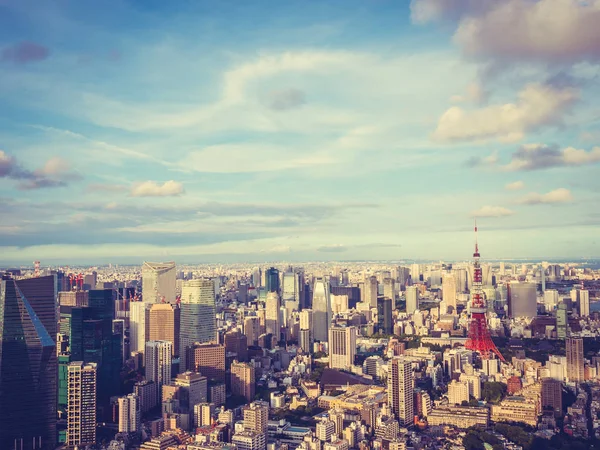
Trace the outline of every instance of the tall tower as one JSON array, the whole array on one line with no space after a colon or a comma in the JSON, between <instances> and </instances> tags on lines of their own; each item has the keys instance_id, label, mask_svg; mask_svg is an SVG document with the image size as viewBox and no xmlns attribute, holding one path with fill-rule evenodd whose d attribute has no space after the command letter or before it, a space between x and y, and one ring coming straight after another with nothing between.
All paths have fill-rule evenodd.
<instances>
[{"instance_id":1,"label":"tall tower","mask_svg":"<svg viewBox=\"0 0 600 450\"><path fill-rule=\"evenodd\" d=\"M354 363L354 359L356 354L356 341L357 335L356 328L352 326L348 327L336 327L338 326L329 328L329 368L350 370Z\"/></svg>"},{"instance_id":2,"label":"tall tower","mask_svg":"<svg viewBox=\"0 0 600 450\"><path fill-rule=\"evenodd\" d=\"M147 381L154 381L157 391L158 398L161 398L161 388L163 384L169 384L171 381L172 347L172 343L168 341L148 341L146 344L145 355L145 373Z\"/></svg>"},{"instance_id":3,"label":"tall tower","mask_svg":"<svg viewBox=\"0 0 600 450\"><path fill-rule=\"evenodd\" d=\"M180 347L179 351L180 359L180 372L184 372L190 368L187 359L187 348L194 345L197 342L203 343L216 341L216 332L215 291L214 282L209 279L198 279L188 281L183 284L180 308L180 336L179 343Z\"/></svg>"},{"instance_id":4,"label":"tall tower","mask_svg":"<svg viewBox=\"0 0 600 450\"><path fill-rule=\"evenodd\" d=\"M473 278L471 308L471 320L468 333L468 338L464 346L470 350L479 352L483 359L490 359L492 352L496 355L503 361L505 361L503 357L495 345L492 340L487 326L486 313L487 309L484 300L482 288L482 269L479 261L480 255L478 248L477 238L475 244ZM477 236L477 227L475 224L475 235Z\"/></svg>"},{"instance_id":5,"label":"tall tower","mask_svg":"<svg viewBox=\"0 0 600 450\"><path fill-rule=\"evenodd\" d=\"M583 339L580 337L567 337L566 342L567 376L570 382L584 382L584 362Z\"/></svg>"}]
</instances>

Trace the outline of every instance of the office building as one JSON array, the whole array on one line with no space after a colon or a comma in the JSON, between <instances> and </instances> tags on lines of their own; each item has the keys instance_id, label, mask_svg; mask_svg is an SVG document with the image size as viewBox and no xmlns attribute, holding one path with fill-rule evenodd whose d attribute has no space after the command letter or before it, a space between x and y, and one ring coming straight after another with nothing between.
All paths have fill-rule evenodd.
<instances>
[{"instance_id":1,"label":"office building","mask_svg":"<svg viewBox=\"0 0 600 450\"><path fill-rule=\"evenodd\" d=\"M377 308L378 288L378 281L376 276L371 276L366 278L364 283L364 287L363 302L369 305L370 308Z\"/></svg>"},{"instance_id":2,"label":"office building","mask_svg":"<svg viewBox=\"0 0 600 450\"><path fill-rule=\"evenodd\" d=\"M567 363L567 377L570 382L584 382L584 362L583 339L579 337L567 337L565 342Z\"/></svg>"},{"instance_id":3,"label":"office building","mask_svg":"<svg viewBox=\"0 0 600 450\"><path fill-rule=\"evenodd\" d=\"M394 357L388 361L388 403L399 422L401 426L406 426L412 424L414 416L414 408L413 401L414 393L412 368L410 361L405 360L400 357Z\"/></svg>"},{"instance_id":4,"label":"office building","mask_svg":"<svg viewBox=\"0 0 600 450\"><path fill-rule=\"evenodd\" d=\"M179 314L180 310L177 306L166 303L160 303L156 304L152 304L148 312L148 340L153 341L168 341L172 343L173 355L176 355L179 350Z\"/></svg>"},{"instance_id":5,"label":"office building","mask_svg":"<svg viewBox=\"0 0 600 450\"><path fill-rule=\"evenodd\" d=\"M8 276L0 281L0 362L0 448L4 449L43 450L53 450L57 441L56 430L57 402L57 355L55 341L57 330L55 275L15 281Z\"/></svg>"},{"instance_id":6,"label":"office building","mask_svg":"<svg viewBox=\"0 0 600 450\"><path fill-rule=\"evenodd\" d=\"M573 305L577 305L577 312L580 317L585 317L589 316L590 312L590 308L589 291L587 290L573 289L570 294Z\"/></svg>"},{"instance_id":7,"label":"office building","mask_svg":"<svg viewBox=\"0 0 600 450\"><path fill-rule=\"evenodd\" d=\"M418 310L419 310L419 292L416 286L408 286L405 293L406 303L406 311L408 314L412 314Z\"/></svg>"},{"instance_id":8,"label":"office building","mask_svg":"<svg viewBox=\"0 0 600 450\"><path fill-rule=\"evenodd\" d=\"M175 386L180 387L180 391L179 402L181 411L186 414L192 414L195 405L201 403L206 403L208 399L208 384L207 377L201 375L200 373L188 371L177 375L173 382Z\"/></svg>"},{"instance_id":9,"label":"office building","mask_svg":"<svg viewBox=\"0 0 600 450\"><path fill-rule=\"evenodd\" d=\"M353 326L345 327L336 327L338 326L329 328L329 367L335 369L350 370L354 364L356 352L357 329Z\"/></svg>"},{"instance_id":10,"label":"office building","mask_svg":"<svg viewBox=\"0 0 600 450\"><path fill-rule=\"evenodd\" d=\"M265 271L265 284L266 292L269 293L271 292L278 293L280 292L280 285L279 270L275 268L271 267Z\"/></svg>"},{"instance_id":11,"label":"office building","mask_svg":"<svg viewBox=\"0 0 600 450\"><path fill-rule=\"evenodd\" d=\"M71 362L68 367L68 409L66 445L73 447L77 446L81 447L96 444L96 424L97 420L96 413L97 363Z\"/></svg>"},{"instance_id":12,"label":"office building","mask_svg":"<svg viewBox=\"0 0 600 450\"><path fill-rule=\"evenodd\" d=\"M191 368L187 362L187 348L197 343L216 342L216 327L215 286L212 280L204 279L187 281L183 284L180 308L180 371L185 371Z\"/></svg>"},{"instance_id":13,"label":"office building","mask_svg":"<svg viewBox=\"0 0 600 450\"><path fill-rule=\"evenodd\" d=\"M149 332L149 309L152 305L145 302L131 302L129 307L130 309L129 331L130 352L145 352L145 345L148 340Z\"/></svg>"},{"instance_id":14,"label":"office building","mask_svg":"<svg viewBox=\"0 0 600 450\"><path fill-rule=\"evenodd\" d=\"M537 287L536 283L510 283L508 286L508 315L512 318L522 317L527 318L535 318L537 315Z\"/></svg>"},{"instance_id":15,"label":"office building","mask_svg":"<svg viewBox=\"0 0 600 450\"><path fill-rule=\"evenodd\" d=\"M430 426L436 426L445 425L454 426L461 429L466 429L477 426L487 428L489 424L489 409L486 407L451 406L449 407L441 407L431 410L427 416L427 421Z\"/></svg>"},{"instance_id":16,"label":"office building","mask_svg":"<svg viewBox=\"0 0 600 450\"><path fill-rule=\"evenodd\" d=\"M396 291L395 280L392 278L385 278L383 281L383 295L384 297L389 299L394 303L395 303L396 297Z\"/></svg>"},{"instance_id":17,"label":"office building","mask_svg":"<svg viewBox=\"0 0 600 450\"><path fill-rule=\"evenodd\" d=\"M312 353L312 349L313 343L311 337L310 331L308 330L300 330L299 333L299 346L305 354L306 353Z\"/></svg>"},{"instance_id":18,"label":"office building","mask_svg":"<svg viewBox=\"0 0 600 450\"><path fill-rule=\"evenodd\" d=\"M379 333L389 335L393 334L393 322L392 318L393 304L393 300L384 296L377 299L377 328Z\"/></svg>"},{"instance_id":19,"label":"office building","mask_svg":"<svg viewBox=\"0 0 600 450\"><path fill-rule=\"evenodd\" d=\"M118 431L121 433L132 433L141 432L140 423L141 425L141 410L139 397L135 394L131 394L118 398L118 410L119 414L118 425Z\"/></svg>"},{"instance_id":20,"label":"office building","mask_svg":"<svg viewBox=\"0 0 600 450\"><path fill-rule=\"evenodd\" d=\"M322 420L316 424L316 437L322 442L327 442L331 441L331 437L335 435L335 423L330 420Z\"/></svg>"},{"instance_id":21,"label":"office building","mask_svg":"<svg viewBox=\"0 0 600 450\"><path fill-rule=\"evenodd\" d=\"M557 306L559 302L559 294L557 290L553 289L547 289L544 293L544 303L546 311L550 312L554 310Z\"/></svg>"},{"instance_id":22,"label":"office building","mask_svg":"<svg viewBox=\"0 0 600 450\"><path fill-rule=\"evenodd\" d=\"M279 296L277 292L268 292L266 297L265 308L265 328L267 334L271 334L279 341L281 325L280 320L280 311L281 305Z\"/></svg>"},{"instance_id":23,"label":"office building","mask_svg":"<svg viewBox=\"0 0 600 450\"><path fill-rule=\"evenodd\" d=\"M209 343L203 344L196 344L188 349L188 359L190 362L190 370L200 373L205 376L210 380L224 382L226 378L225 373L225 346L220 344Z\"/></svg>"},{"instance_id":24,"label":"office building","mask_svg":"<svg viewBox=\"0 0 600 450\"><path fill-rule=\"evenodd\" d=\"M61 306L84 307L88 306L88 291L76 290L70 291L58 292L59 305Z\"/></svg>"},{"instance_id":25,"label":"office building","mask_svg":"<svg viewBox=\"0 0 600 450\"><path fill-rule=\"evenodd\" d=\"M317 341L324 342L328 340L328 329L331 322L331 313L330 290L328 279L323 278L317 278L314 284L313 291L313 300L312 304L313 316L313 333L312 338Z\"/></svg>"},{"instance_id":26,"label":"office building","mask_svg":"<svg viewBox=\"0 0 600 450\"><path fill-rule=\"evenodd\" d=\"M292 272L285 272L282 277L283 281L282 286L282 299L284 303L291 302L296 305L296 310L299 303L300 295L300 285L299 274Z\"/></svg>"},{"instance_id":27,"label":"office building","mask_svg":"<svg viewBox=\"0 0 600 450\"><path fill-rule=\"evenodd\" d=\"M491 420L495 422L520 422L535 427L537 424L539 411L536 403L521 396L508 396L497 405L491 405Z\"/></svg>"},{"instance_id":28,"label":"office building","mask_svg":"<svg viewBox=\"0 0 600 450\"><path fill-rule=\"evenodd\" d=\"M176 299L176 268L174 262L156 263L148 262L144 262L142 269L142 287L143 301L150 304L163 302L174 304Z\"/></svg>"},{"instance_id":29,"label":"office building","mask_svg":"<svg viewBox=\"0 0 600 450\"><path fill-rule=\"evenodd\" d=\"M154 382L157 394L157 398L161 398L161 389L163 385L171 382L172 372L172 343L168 341L147 341L146 348L144 356L145 360L145 376L148 381Z\"/></svg>"},{"instance_id":30,"label":"office building","mask_svg":"<svg viewBox=\"0 0 600 450\"><path fill-rule=\"evenodd\" d=\"M251 364L235 361L231 363L230 376L231 394L238 395L245 397L248 402L250 402L254 399L255 391L255 368Z\"/></svg>"},{"instance_id":31,"label":"office building","mask_svg":"<svg viewBox=\"0 0 600 450\"><path fill-rule=\"evenodd\" d=\"M457 293L456 280L454 274L448 273L444 275L442 281L442 297L444 302L446 303L447 307L452 308L451 313L455 314L457 309Z\"/></svg>"},{"instance_id":32,"label":"office building","mask_svg":"<svg viewBox=\"0 0 600 450\"><path fill-rule=\"evenodd\" d=\"M541 405L544 410L545 409L552 410L554 414L557 418L562 416L562 382L559 380L551 378L542 378Z\"/></svg>"},{"instance_id":33,"label":"office building","mask_svg":"<svg viewBox=\"0 0 600 450\"><path fill-rule=\"evenodd\" d=\"M557 335L558 339L566 339L568 332L568 319L567 306L564 302L558 304L556 315L556 325Z\"/></svg>"}]
</instances>

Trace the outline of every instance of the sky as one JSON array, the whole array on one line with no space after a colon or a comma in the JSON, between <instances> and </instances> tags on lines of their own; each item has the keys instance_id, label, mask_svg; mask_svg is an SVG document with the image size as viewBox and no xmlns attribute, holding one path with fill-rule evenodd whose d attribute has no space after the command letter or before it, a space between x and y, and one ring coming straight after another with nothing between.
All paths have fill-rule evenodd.
<instances>
[{"instance_id":1,"label":"sky","mask_svg":"<svg viewBox=\"0 0 600 450\"><path fill-rule=\"evenodd\" d=\"M463 261L472 255L474 219L478 225L482 258L592 258L600 255L600 0L422 0L258 1L58 0L0 0L0 263L63 262L139 262L150 259L189 262L442 259Z\"/></svg>"}]
</instances>

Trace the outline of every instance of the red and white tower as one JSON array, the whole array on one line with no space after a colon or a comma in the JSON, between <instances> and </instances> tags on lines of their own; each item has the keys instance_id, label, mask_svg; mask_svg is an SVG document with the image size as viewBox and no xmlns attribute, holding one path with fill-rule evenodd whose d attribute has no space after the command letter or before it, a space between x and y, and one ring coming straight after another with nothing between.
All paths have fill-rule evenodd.
<instances>
[{"instance_id":1,"label":"red and white tower","mask_svg":"<svg viewBox=\"0 0 600 450\"><path fill-rule=\"evenodd\" d=\"M490 359L493 354L497 355L499 359L505 362L505 360L495 345L491 338L487 324L486 314L487 310L482 289L482 269L479 261L480 255L478 248L477 237L477 226L475 223L475 251L473 255L474 261L471 308L471 317L468 334L468 338L464 347L470 350L479 352L483 359Z\"/></svg>"}]
</instances>

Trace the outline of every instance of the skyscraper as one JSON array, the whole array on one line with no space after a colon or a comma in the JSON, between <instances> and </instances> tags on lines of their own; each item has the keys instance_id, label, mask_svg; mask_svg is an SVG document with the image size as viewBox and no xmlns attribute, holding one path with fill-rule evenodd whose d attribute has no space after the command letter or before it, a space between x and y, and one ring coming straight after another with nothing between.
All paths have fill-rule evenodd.
<instances>
[{"instance_id":1,"label":"skyscraper","mask_svg":"<svg viewBox=\"0 0 600 450\"><path fill-rule=\"evenodd\" d=\"M443 299L447 306L452 308L452 313L456 313L457 305L457 295L456 282L455 277L450 273L448 273L443 276L442 283L442 295Z\"/></svg>"},{"instance_id":2,"label":"skyscraper","mask_svg":"<svg viewBox=\"0 0 600 450\"><path fill-rule=\"evenodd\" d=\"M279 295L275 292L268 292L267 295L265 305L265 325L267 334L272 334L279 341L281 325L280 322L280 300Z\"/></svg>"},{"instance_id":3,"label":"skyscraper","mask_svg":"<svg viewBox=\"0 0 600 450\"><path fill-rule=\"evenodd\" d=\"M0 291L0 449L41 450L50 450L56 447L57 371L57 358L55 340L57 329L56 302L56 279L54 275L15 281L7 277L1 280Z\"/></svg>"},{"instance_id":4,"label":"skyscraper","mask_svg":"<svg viewBox=\"0 0 600 450\"><path fill-rule=\"evenodd\" d=\"M393 329L392 312L393 308L392 304L393 300L389 298L385 297L379 297L377 300L377 307L378 331L383 334L393 334Z\"/></svg>"},{"instance_id":5,"label":"skyscraper","mask_svg":"<svg viewBox=\"0 0 600 450\"><path fill-rule=\"evenodd\" d=\"M148 340L163 340L172 342L174 355L179 352L179 316L180 310L174 305L160 303L151 305L148 314Z\"/></svg>"},{"instance_id":6,"label":"skyscraper","mask_svg":"<svg viewBox=\"0 0 600 450\"><path fill-rule=\"evenodd\" d=\"M329 368L350 370L354 363L356 352L356 344L357 332L354 326L348 327L331 327L329 330Z\"/></svg>"},{"instance_id":7,"label":"skyscraper","mask_svg":"<svg viewBox=\"0 0 600 450\"><path fill-rule=\"evenodd\" d=\"M174 262L156 263L148 262L144 262L142 269L142 287L143 301L146 303L159 303L163 301L170 303L175 303L176 297L176 267Z\"/></svg>"},{"instance_id":8,"label":"skyscraper","mask_svg":"<svg viewBox=\"0 0 600 450\"><path fill-rule=\"evenodd\" d=\"M419 292L416 286L408 286L405 293L406 303L406 311L408 314L412 314L419 309Z\"/></svg>"},{"instance_id":9,"label":"skyscraper","mask_svg":"<svg viewBox=\"0 0 600 450\"><path fill-rule=\"evenodd\" d=\"M414 418L414 409L413 400L414 394L412 369L410 361L406 361L400 357L394 357L389 361L388 372L388 402L393 412L402 426L408 425L412 423Z\"/></svg>"},{"instance_id":10,"label":"skyscraper","mask_svg":"<svg viewBox=\"0 0 600 450\"><path fill-rule=\"evenodd\" d=\"M378 286L378 281L376 276L372 276L365 279L364 285L364 289L363 302L367 304L372 308L377 308Z\"/></svg>"},{"instance_id":11,"label":"skyscraper","mask_svg":"<svg viewBox=\"0 0 600 450\"><path fill-rule=\"evenodd\" d=\"M248 402L252 401L254 399L255 391L255 367L247 363L242 363L234 360L231 365L231 394L238 395L245 397Z\"/></svg>"},{"instance_id":12,"label":"skyscraper","mask_svg":"<svg viewBox=\"0 0 600 450\"><path fill-rule=\"evenodd\" d=\"M71 362L68 367L68 406L67 435L66 444L71 447L78 446L82 447L96 443L96 409L97 367L96 363L87 363L81 362Z\"/></svg>"},{"instance_id":13,"label":"skyscraper","mask_svg":"<svg viewBox=\"0 0 600 450\"><path fill-rule=\"evenodd\" d=\"M313 313L312 309L305 309L300 312L299 317L300 321L299 326L300 329L299 334L299 344L302 349L305 353L312 353L313 333Z\"/></svg>"},{"instance_id":14,"label":"skyscraper","mask_svg":"<svg viewBox=\"0 0 600 450\"><path fill-rule=\"evenodd\" d=\"M589 316L590 311L589 290L572 289L570 295L571 293L571 299L573 304L577 306L577 311L580 317L585 317Z\"/></svg>"},{"instance_id":15,"label":"skyscraper","mask_svg":"<svg viewBox=\"0 0 600 450\"><path fill-rule=\"evenodd\" d=\"M557 337L560 339L565 339L568 333L568 321L567 306L564 302L558 304L556 315L556 319Z\"/></svg>"},{"instance_id":16,"label":"skyscraper","mask_svg":"<svg viewBox=\"0 0 600 450\"><path fill-rule=\"evenodd\" d=\"M186 281L182 288L180 320L180 371L183 372L189 369L187 361L186 349L190 346L197 342L203 343L216 341L216 325L215 292L214 281L207 279Z\"/></svg>"},{"instance_id":17,"label":"skyscraper","mask_svg":"<svg viewBox=\"0 0 600 450\"><path fill-rule=\"evenodd\" d=\"M389 299L393 302L395 303L396 296L395 293L395 280L392 278L385 278L383 281L384 289L383 293L384 297Z\"/></svg>"},{"instance_id":18,"label":"skyscraper","mask_svg":"<svg viewBox=\"0 0 600 450\"><path fill-rule=\"evenodd\" d=\"M508 313L509 317L513 318L517 317L534 318L537 316L537 285L534 283L511 283L508 287Z\"/></svg>"},{"instance_id":19,"label":"skyscraper","mask_svg":"<svg viewBox=\"0 0 600 450\"><path fill-rule=\"evenodd\" d=\"M161 388L163 384L170 384L172 375L171 369L172 361L172 343L168 341L148 341L146 344L146 348L144 356L145 360L145 376L147 380L155 383L158 398L161 398Z\"/></svg>"},{"instance_id":20,"label":"skyscraper","mask_svg":"<svg viewBox=\"0 0 600 450\"><path fill-rule=\"evenodd\" d=\"M313 339L322 342L327 341L328 337L327 331L331 321L331 314L330 291L329 284L327 280L323 278L317 278L314 283L312 309L313 309Z\"/></svg>"},{"instance_id":21,"label":"skyscraper","mask_svg":"<svg viewBox=\"0 0 600 450\"><path fill-rule=\"evenodd\" d=\"M149 310L151 304L144 302L130 302L130 317L129 326L130 352L145 352L145 344L148 340L149 330Z\"/></svg>"},{"instance_id":22,"label":"skyscraper","mask_svg":"<svg viewBox=\"0 0 600 450\"><path fill-rule=\"evenodd\" d=\"M275 292L279 293L280 288L279 270L275 268L271 267L272 268L267 269L265 273L265 287L267 292Z\"/></svg>"},{"instance_id":23,"label":"skyscraper","mask_svg":"<svg viewBox=\"0 0 600 450\"><path fill-rule=\"evenodd\" d=\"M130 394L126 396L118 398L118 408L119 412L118 431L121 433L132 433L141 431L140 424L141 419L140 398L135 394Z\"/></svg>"},{"instance_id":24,"label":"skyscraper","mask_svg":"<svg viewBox=\"0 0 600 450\"><path fill-rule=\"evenodd\" d=\"M547 408L551 409L556 417L562 417L562 381L551 378L544 378L542 381L542 387L541 400L542 408Z\"/></svg>"},{"instance_id":25,"label":"skyscraper","mask_svg":"<svg viewBox=\"0 0 600 450\"><path fill-rule=\"evenodd\" d=\"M584 362L583 339L579 337L569 337L565 340L567 363L567 376L570 382L584 382Z\"/></svg>"}]
</instances>

